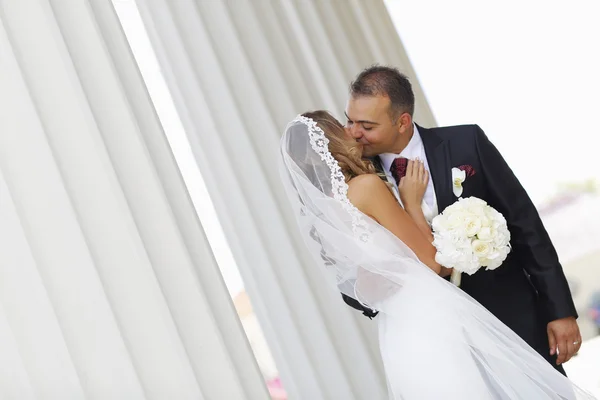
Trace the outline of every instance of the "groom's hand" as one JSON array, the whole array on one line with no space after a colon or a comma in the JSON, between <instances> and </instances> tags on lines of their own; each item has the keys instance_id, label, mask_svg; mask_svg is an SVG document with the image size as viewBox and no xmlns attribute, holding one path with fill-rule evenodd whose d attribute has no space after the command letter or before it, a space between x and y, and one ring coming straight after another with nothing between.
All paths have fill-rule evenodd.
<instances>
[{"instance_id":1,"label":"groom's hand","mask_svg":"<svg viewBox=\"0 0 600 400\"><path fill-rule=\"evenodd\" d=\"M550 322L547 326L547 330L550 348L550 355L558 354L556 364L559 365L570 360L572 356L578 352L580 348L582 340L577 322L574 317L570 317L560 319Z\"/></svg>"}]
</instances>

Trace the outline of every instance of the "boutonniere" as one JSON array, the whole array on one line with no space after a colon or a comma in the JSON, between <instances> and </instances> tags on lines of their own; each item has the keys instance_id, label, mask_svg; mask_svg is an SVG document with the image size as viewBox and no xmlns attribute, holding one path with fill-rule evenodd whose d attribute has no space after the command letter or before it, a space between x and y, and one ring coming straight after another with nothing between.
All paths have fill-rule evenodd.
<instances>
[{"instance_id":1,"label":"boutonniere","mask_svg":"<svg viewBox=\"0 0 600 400\"><path fill-rule=\"evenodd\" d=\"M452 168L452 172L453 192L456 197L461 197L463 190L462 186L466 178L473 176L475 172L474 168L470 165L460 165L462 166Z\"/></svg>"}]
</instances>

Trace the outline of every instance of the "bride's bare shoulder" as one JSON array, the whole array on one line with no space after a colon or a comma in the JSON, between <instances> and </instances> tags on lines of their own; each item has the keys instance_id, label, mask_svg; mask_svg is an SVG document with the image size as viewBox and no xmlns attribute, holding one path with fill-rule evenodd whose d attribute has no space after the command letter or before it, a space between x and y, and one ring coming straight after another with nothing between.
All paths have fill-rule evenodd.
<instances>
[{"instance_id":1,"label":"bride's bare shoulder","mask_svg":"<svg viewBox=\"0 0 600 400\"><path fill-rule=\"evenodd\" d=\"M348 199L359 209L364 212L383 199L387 199L391 194L386 182L383 181L380 177L375 174L365 174L352 178L348 183Z\"/></svg>"},{"instance_id":2,"label":"bride's bare shoulder","mask_svg":"<svg viewBox=\"0 0 600 400\"><path fill-rule=\"evenodd\" d=\"M386 183L377 175L372 173L365 174L359 175L351 179L348 183L349 189L355 189L353 190L365 188L386 187Z\"/></svg>"}]
</instances>

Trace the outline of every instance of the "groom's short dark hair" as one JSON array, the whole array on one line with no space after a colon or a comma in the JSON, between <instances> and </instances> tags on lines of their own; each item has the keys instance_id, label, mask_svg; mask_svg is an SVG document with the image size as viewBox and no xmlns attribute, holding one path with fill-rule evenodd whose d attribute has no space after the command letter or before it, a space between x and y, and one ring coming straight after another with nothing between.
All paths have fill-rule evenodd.
<instances>
[{"instance_id":1,"label":"groom's short dark hair","mask_svg":"<svg viewBox=\"0 0 600 400\"><path fill-rule=\"evenodd\" d=\"M387 96L391 102L391 117L394 121L403 113L408 113L413 117L415 99L411 84L407 76L400 72L397 68L385 66L374 65L363 70L350 85L350 94L352 97L369 96Z\"/></svg>"}]
</instances>

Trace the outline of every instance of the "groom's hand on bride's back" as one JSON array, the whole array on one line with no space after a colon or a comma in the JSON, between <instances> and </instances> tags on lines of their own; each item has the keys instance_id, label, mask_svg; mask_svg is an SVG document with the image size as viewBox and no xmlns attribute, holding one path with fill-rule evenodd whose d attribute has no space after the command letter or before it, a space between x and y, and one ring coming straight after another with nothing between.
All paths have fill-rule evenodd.
<instances>
[{"instance_id":1,"label":"groom's hand on bride's back","mask_svg":"<svg viewBox=\"0 0 600 400\"><path fill-rule=\"evenodd\" d=\"M547 326L547 331L549 340L550 354L553 355L558 354L556 364L559 365L568 361L579 351L582 340L577 322L574 317L568 317L549 322Z\"/></svg>"}]
</instances>

